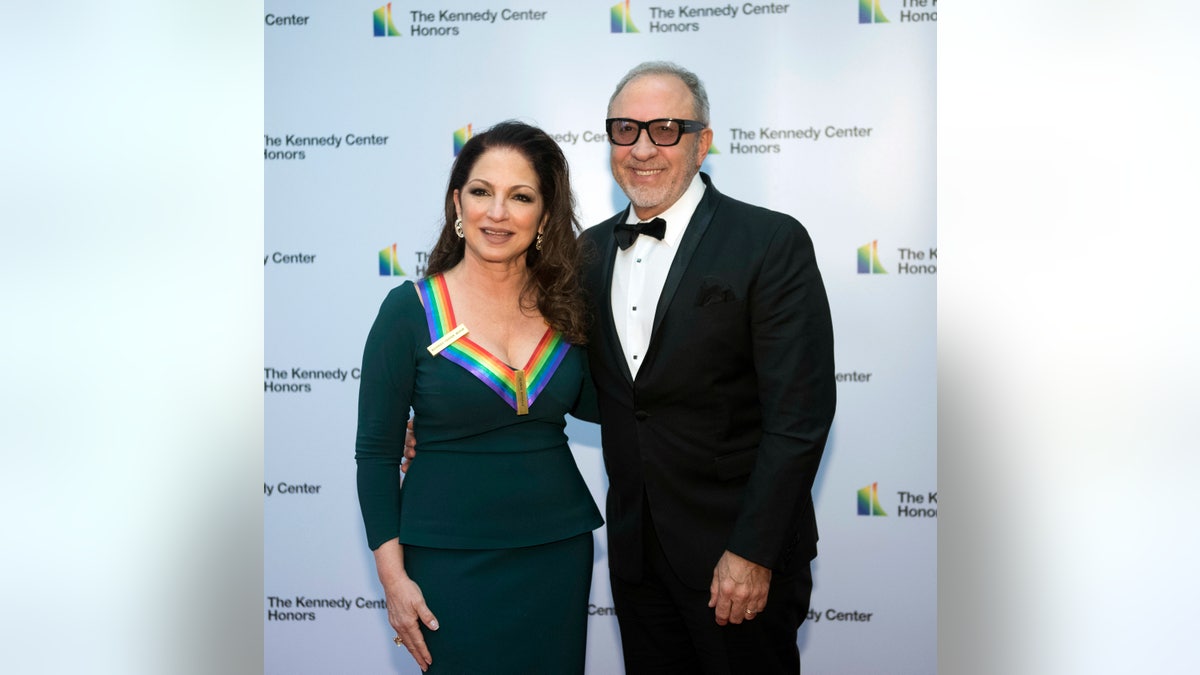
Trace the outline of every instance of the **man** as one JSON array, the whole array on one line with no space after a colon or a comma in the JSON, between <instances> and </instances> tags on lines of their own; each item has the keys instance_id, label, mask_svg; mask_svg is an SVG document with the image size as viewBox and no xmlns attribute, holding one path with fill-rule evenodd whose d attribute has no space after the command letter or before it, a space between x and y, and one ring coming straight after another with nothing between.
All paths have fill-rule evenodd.
<instances>
[{"instance_id":1,"label":"man","mask_svg":"<svg viewBox=\"0 0 1200 675\"><path fill-rule=\"evenodd\" d=\"M600 404L602 444L610 484L607 501L610 576L627 673L799 673L796 633L808 610L817 537L811 491L835 411L832 327L827 299L809 235L795 218L725 197L699 169L712 141L707 94L696 75L673 64L653 61L636 66L619 82L608 106L612 174L632 203L626 210L582 233L586 261L583 282L594 312L588 354Z\"/></svg>"}]
</instances>

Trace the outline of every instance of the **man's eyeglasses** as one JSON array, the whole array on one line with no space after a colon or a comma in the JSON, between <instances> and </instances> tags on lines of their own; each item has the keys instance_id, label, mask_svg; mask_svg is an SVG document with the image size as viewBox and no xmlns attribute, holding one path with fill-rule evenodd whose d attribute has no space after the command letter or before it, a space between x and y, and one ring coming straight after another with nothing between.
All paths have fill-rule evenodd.
<instances>
[{"instance_id":1,"label":"man's eyeglasses","mask_svg":"<svg viewBox=\"0 0 1200 675\"><path fill-rule=\"evenodd\" d=\"M679 143L684 133L698 132L706 128L706 124L698 121L667 118L654 119L647 122L626 118L606 118L607 131L611 144L619 146L631 146L637 142L642 129L646 130L652 143L658 146L673 146Z\"/></svg>"}]
</instances>

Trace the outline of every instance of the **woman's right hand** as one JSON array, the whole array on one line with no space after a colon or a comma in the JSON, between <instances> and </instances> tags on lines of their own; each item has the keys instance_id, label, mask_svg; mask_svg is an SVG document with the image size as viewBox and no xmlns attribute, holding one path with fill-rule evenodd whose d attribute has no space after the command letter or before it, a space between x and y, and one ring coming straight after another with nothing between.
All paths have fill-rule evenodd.
<instances>
[{"instance_id":1,"label":"woman's right hand","mask_svg":"<svg viewBox=\"0 0 1200 675\"><path fill-rule=\"evenodd\" d=\"M389 622L402 642L399 646L406 647L423 672L432 664L432 658L421 629L421 623L431 630L438 630L438 621L426 604L419 586L410 578L406 576L385 587L388 616Z\"/></svg>"},{"instance_id":2,"label":"woman's right hand","mask_svg":"<svg viewBox=\"0 0 1200 675\"><path fill-rule=\"evenodd\" d=\"M432 664L432 658L421 630L422 623L430 630L437 630L439 626L437 619L426 604L420 588L407 574L404 567L403 548L397 539L391 539L377 548L374 552L377 571L385 593L389 622L397 636L397 646L403 646L408 650L423 672Z\"/></svg>"}]
</instances>

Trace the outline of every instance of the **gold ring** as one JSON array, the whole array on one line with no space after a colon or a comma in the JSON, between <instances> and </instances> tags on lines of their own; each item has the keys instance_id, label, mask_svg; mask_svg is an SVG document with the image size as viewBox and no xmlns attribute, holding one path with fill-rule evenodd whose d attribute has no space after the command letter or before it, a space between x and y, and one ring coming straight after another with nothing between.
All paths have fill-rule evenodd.
<instances>
[{"instance_id":1,"label":"gold ring","mask_svg":"<svg viewBox=\"0 0 1200 675\"><path fill-rule=\"evenodd\" d=\"M747 608L745 611L747 615L751 615L757 612L754 610Z\"/></svg>"},{"instance_id":2,"label":"gold ring","mask_svg":"<svg viewBox=\"0 0 1200 675\"><path fill-rule=\"evenodd\" d=\"M403 641L401 637L397 635L393 640L395 645L399 647L403 646Z\"/></svg>"}]
</instances>

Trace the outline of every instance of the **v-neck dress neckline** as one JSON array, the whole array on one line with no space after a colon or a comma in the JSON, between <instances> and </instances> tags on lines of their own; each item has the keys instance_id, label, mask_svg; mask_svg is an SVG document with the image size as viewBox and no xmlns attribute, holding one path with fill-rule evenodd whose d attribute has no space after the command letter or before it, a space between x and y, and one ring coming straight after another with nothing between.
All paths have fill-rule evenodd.
<instances>
[{"instance_id":1,"label":"v-neck dress neckline","mask_svg":"<svg viewBox=\"0 0 1200 675\"><path fill-rule=\"evenodd\" d=\"M491 389L520 414L525 414L549 381L571 347L560 332L548 327L523 369L514 369L464 334L446 346L438 354L465 369ZM439 274L418 281L415 285L424 307L431 343L435 343L459 325L455 317L447 285L443 275Z\"/></svg>"}]
</instances>

